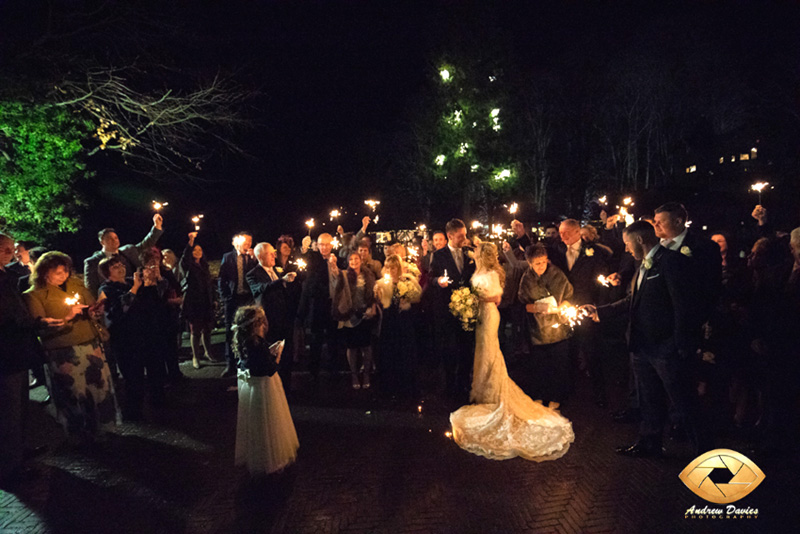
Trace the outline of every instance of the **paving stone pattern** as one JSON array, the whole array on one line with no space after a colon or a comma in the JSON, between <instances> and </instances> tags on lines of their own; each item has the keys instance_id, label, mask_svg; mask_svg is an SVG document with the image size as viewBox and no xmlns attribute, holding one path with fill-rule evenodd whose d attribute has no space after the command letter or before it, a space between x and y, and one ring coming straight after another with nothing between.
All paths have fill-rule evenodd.
<instances>
[{"instance_id":1,"label":"paving stone pattern","mask_svg":"<svg viewBox=\"0 0 800 534\"><path fill-rule=\"evenodd\" d=\"M677 477L692 458L688 451L670 443L668 457L662 460L636 460L617 456L612 448L635 439L635 427L612 423L607 410L596 408L584 393L589 383L580 383L578 394L562 412L573 421L576 440L568 454L555 462L536 463L522 460L492 461L464 452L447 438L449 406L434 395L424 400L422 414L417 413L418 401L403 403L380 398L376 391L350 391L346 375L325 381L315 391L306 377L298 374L299 390L290 402L301 445L299 462L285 474L254 482L232 465L237 401L233 380L216 378L222 368L210 365L196 372L185 362L182 367L188 379L170 389L168 408L147 411L146 423L122 425L108 442L88 451L66 445L59 429L41 406L34 403L30 420L32 445L47 444L49 451L35 460L39 476L12 493L0 492L0 532L25 534L48 533L189 533L194 534L284 532L312 533L587 532L796 532L800 488L797 456L749 456L766 472L766 482L738 504L760 509L759 519L685 519L685 509L709 504L692 494ZM38 388L31 396L41 398L44 388ZM741 443L718 443L736 449ZM619 390L613 398L620 401L624 392Z\"/></svg>"}]
</instances>

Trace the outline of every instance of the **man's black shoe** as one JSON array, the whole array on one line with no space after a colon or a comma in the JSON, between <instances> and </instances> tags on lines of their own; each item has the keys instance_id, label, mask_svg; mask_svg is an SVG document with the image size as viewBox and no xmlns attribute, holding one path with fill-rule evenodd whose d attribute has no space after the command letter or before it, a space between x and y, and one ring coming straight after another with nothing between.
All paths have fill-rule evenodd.
<instances>
[{"instance_id":1,"label":"man's black shoe","mask_svg":"<svg viewBox=\"0 0 800 534\"><path fill-rule=\"evenodd\" d=\"M633 410L627 409L629 410L623 410L613 413L612 417L615 422L622 424L630 424L639 422L639 414Z\"/></svg>"},{"instance_id":2,"label":"man's black shoe","mask_svg":"<svg viewBox=\"0 0 800 534\"><path fill-rule=\"evenodd\" d=\"M616 452L621 455L634 458L659 458L663 456L663 450L660 443L650 441L640 440L629 446L624 446L616 448Z\"/></svg>"}]
</instances>

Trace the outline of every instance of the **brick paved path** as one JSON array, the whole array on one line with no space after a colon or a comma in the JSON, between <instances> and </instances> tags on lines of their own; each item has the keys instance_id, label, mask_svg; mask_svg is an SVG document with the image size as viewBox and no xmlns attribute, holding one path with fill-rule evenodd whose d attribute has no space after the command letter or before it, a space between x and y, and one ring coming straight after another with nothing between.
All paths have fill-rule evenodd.
<instances>
[{"instance_id":1,"label":"brick paved path","mask_svg":"<svg viewBox=\"0 0 800 534\"><path fill-rule=\"evenodd\" d=\"M208 367L196 372L185 363L181 366L190 379L170 389L170 406L158 412L148 412L147 424L124 424L110 442L93 451L82 451L66 446L60 431L37 403L32 413L32 445L48 444L49 451L35 460L40 476L12 493L0 493L0 533L97 533L380 532L786 532L798 525L798 457L749 455L767 475L764 484L738 504L759 508L759 519L684 519L688 506L709 504L694 496L677 478L692 457L678 446L670 446L670 457L659 461L625 459L614 454L613 447L633 440L635 428L611 423L607 410L598 409L581 394L589 385L581 382L578 396L562 412L573 421L576 440L569 453L558 461L539 464L522 460L490 461L464 452L443 434L448 428L448 407L434 396L426 400L419 415L416 402L403 404L376 398L374 391L351 392L345 376L333 384L324 381L316 395L303 385L291 405L301 445L299 463L284 476L254 484L232 466L237 393L227 390L235 381L215 378L221 367ZM736 449L739 442L718 443ZM41 399L43 387L32 394Z\"/></svg>"}]
</instances>

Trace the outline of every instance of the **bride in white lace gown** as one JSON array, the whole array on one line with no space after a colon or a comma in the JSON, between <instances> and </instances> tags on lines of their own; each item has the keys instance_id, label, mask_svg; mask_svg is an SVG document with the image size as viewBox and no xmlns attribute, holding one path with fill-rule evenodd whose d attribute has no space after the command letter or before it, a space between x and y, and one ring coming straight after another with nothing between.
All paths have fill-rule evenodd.
<instances>
[{"instance_id":1,"label":"bride in white lace gown","mask_svg":"<svg viewBox=\"0 0 800 534\"><path fill-rule=\"evenodd\" d=\"M470 399L474 404L464 406L450 414L453 437L458 445L469 452L491 459L502 460L518 456L536 462L557 459L564 455L575 438L570 421L554 410L532 400L509 378L498 338L499 314L496 304L503 292L504 274L497 260L497 247L491 243L482 243L476 251L477 270L470 281L481 299L476 335L476 343Z\"/></svg>"}]
</instances>

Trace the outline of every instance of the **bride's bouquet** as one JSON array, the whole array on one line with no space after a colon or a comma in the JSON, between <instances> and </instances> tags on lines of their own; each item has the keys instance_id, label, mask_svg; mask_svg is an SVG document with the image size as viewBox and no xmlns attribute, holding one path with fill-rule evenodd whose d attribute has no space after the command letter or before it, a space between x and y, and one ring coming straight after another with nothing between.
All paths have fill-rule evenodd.
<instances>
[{"instance_id":1,"label":"bride's bouquet","mask_svg":"<svg viewBox=\"0 0 800 534\"><path fill-rule=\"evenodd\" d=\"M418 283L412 274L407 273L402 275L396 286L395 291L396 297L399 299L405 299L410 303L416 303L420 301L421 295L421 289Z\"/></svg>"},{"instance_id":2,"label":"bride's bouquet","mask_svg":"<svg viewBox=\"0 0 800 534\"><path fill-rule=\"evenodd\" d=\"M469 287L462 287L453 291L449 305L450 312L454 316L461 322L461 326L464 331L473 331L477 322L479 299L478 295Z\"/></svg>"}]
</instances>

